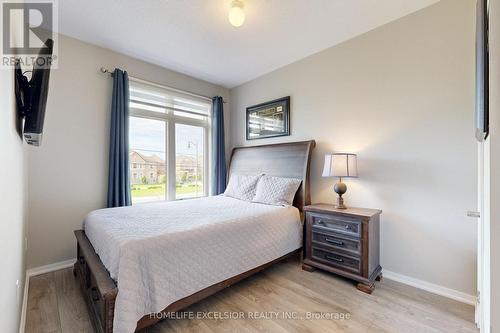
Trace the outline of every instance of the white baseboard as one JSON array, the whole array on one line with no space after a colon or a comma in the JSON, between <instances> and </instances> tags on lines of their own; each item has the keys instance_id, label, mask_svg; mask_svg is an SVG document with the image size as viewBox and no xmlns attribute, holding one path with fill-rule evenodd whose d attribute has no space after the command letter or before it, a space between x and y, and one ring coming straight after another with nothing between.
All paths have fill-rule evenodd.
<instances>
[{"instance_id":1,"label":"white baseboard","mask_svg":"<svg viewBox=\"0 0 500 333\"><path fill-rule=\"evenodd\" d=\"M26 320L27 304L29 285L29 277L27 273L25 275L25 281L24 286L23 297L21 315L19 329L19 333L24 333L25 329Z\"/></svg>"},{"instance_id":2,"label":"white baseboard","mask_svg":"<svg viewBox=\"0 0 500 333\"><path fill-rule=\"evenodd\" d=\"M464 303L472 305L476 305L476 296L464 293L459 291L435 284L393 272L383 269L383 277L392 280L423 290L442 296Z\"/></svg>"},{"instance_id":3,"label":"white baseboard","mask_svg":"<svg viewBox=\"0 0 500 333\"><path fill-rule=\"evenodd\" d=\"M71 259L67 260L47 265L33 268L27 270L26 273L27 276L34 276L39 275L58 270L68 268L73 266L76 261L76 257Z\"/></svg>"},{"instance_id":4,"label":"white baseboard","mask_svg":"<svg viewBox=\"0 0 500 333\"><path fill-rule=\"evenodd\" d=\"M19 333L24 333L25 329L26 319L27 305L29 286L29 282L31 277L66 268L72 267L76 260L77 259L71 259L60 262L33 268L27 270L25 276L25 281L23 295L23 299L21 315L20 323L19 328Z\"/></svg>"}]
</instances>

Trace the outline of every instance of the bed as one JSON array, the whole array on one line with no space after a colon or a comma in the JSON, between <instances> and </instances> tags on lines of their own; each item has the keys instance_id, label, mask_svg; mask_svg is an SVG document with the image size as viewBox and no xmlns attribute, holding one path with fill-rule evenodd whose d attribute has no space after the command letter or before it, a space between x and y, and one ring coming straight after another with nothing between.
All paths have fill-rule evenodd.
<instances>
[{"instance_id":1,"label":"bed","mask_svg":"<svg viewBox=\"0 0 500 333\"><path fill-rule=\"evenodd\" d=\"M96 332L131 332L151 325L165 317L161 315L178 311L210 295L268 267L278 261L300 252L302 240L303 207L310 203L309 182L309 169L311 153L315 145L314 140L267 145L235 148L232 153L228 174L251 174L264 173L268 175L301 179L302 183L295 196L293 206L283 207L248 202L223 196L98 210L89 214L84 223L84 230L75 231L77 242L77 261L74 267L74 272L80 283Z\"/></svg>"}]
</instances>

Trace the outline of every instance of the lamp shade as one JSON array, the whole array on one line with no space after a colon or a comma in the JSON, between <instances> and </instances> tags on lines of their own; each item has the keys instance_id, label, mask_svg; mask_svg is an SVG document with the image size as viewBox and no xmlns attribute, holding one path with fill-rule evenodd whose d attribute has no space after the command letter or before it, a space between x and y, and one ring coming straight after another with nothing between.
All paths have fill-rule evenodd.
<instances>
[{"instance_id":1,"label":"lamp shade","mask_svg":"<svg viewBox=\"0 0 500 333\"><path fill-rule=\"evenodd\" d=\"M323 172L322 177L358 177L357 168L357 155L349 153L334 153L325 155L325 159Z\"/></svg>"}]
</instances>

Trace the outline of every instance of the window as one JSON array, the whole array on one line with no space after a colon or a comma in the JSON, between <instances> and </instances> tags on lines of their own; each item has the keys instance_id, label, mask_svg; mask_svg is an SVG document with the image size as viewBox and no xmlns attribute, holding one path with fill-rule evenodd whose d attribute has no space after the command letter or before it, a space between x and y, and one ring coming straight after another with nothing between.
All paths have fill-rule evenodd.
<instances>
[{"instance_id":1,"label":"window","mask_svg":"<svg viewBox=\"0 0 500 333\"><path fill-rule=\"evenodd\" d=\"M132 198L133 203L193 198L208 195L208 157L209 147L208 143L211 105L210 100L193 96L191 94L169 89L152 84L148 84L130 80L130 169L142 170L144 166L144 172L132 173L130 178Z\"/></svg>"}]
</instances>

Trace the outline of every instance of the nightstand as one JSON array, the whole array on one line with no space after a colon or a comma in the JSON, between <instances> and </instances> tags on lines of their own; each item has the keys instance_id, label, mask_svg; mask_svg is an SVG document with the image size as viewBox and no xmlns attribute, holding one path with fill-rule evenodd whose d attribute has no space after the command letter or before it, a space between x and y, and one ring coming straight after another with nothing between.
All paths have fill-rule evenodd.
<instances>
[{"instance_id":1,"label":"nightstand","mask_svg":"<svg viewBox=\"0 0 500 333\"><path fill-rule=\"evenodd\" d=\"M358 208L336 209L333 205L325 204L314 204L303 208L306 214L305 225L305 253L302 268L307 271L312 271L317 268L358 281L357 288L362 291L371 294L375 286L374 282L382 278L382 268L379 264L380 251L379 246L380 218L381 210Z\"/></svg>"}]
</instances>

